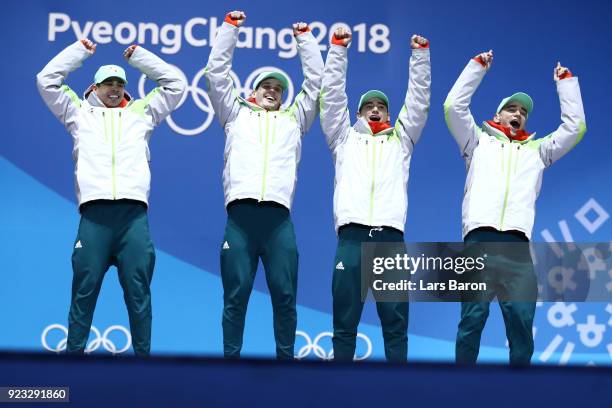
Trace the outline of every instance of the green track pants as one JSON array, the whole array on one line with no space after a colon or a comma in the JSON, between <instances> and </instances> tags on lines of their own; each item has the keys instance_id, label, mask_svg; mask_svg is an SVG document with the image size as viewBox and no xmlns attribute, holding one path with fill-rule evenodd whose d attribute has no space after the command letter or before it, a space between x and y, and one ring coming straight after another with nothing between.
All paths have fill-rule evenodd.
<instances>
[{"instance_id":1,"label":"green track pants","mask_svg":"<svg viewBox=\"0 0 612 408\"><path fill-rule=\"evenodd\" d=\"M221 273L224 292L224 304L222 320L224 356L228 358L239 358L242 347L246 311L260 256L264 267L273 309L273 322L276 345L276 355L278 359L293 359L297 319L296 306L298 255L294 230L289 214L289 210L279 204L271 202L260 202L248 199L234 201L228 205L228 218L221 250Z\"/></svg>"},{"instance_id":2,"label":"green track pants","mask_svg":"<svg viewBox=\"0 0 612 408\"><path fill-rule=\"evenodd\" d=\"M104 276L109 267L113 265L117 266L119 279L124 292L124 297L129 317L133 348L136 355L148 355L150 351L151 327L152 317L150 287L155 261L155 253L153 244L150 238L146 206L142 203L129 200L97 200L81 205L81 218L72 256L73 275L71 304L69 314L69 329L67 343L67 352L79 354L84 352L89 335L95 307Z\"/></svg>"},{"instance_id":3,"label":"green track pants","mask_svg":"<svg viewBox=\"0 0 612 408\"><path fill-rule=\"evenodd\" d=\"M333 339L334 361L352 361L355 355L357 331L364 304L361 298L362 291L361 266L361 244L368 242L404 242L403 234L398 230L391 228L377 228L356 224L348 224L340 228L338 243L335 259L332 285L333 305L333 324L334 330ZM403 362L407 360L408 302L382 302L378 301L376 305L378 314L381 321L386 359L390 361Z\"/></svg>"},{"instance_id":4,"label":"green track pants","mask_svg":"<svg viewBox=\"0 0 612 408\"><path fill-rule=\"evenodd\" d=\"M525 242L525 247L519 247L520 259L510 259L501 255L489 256L487 263L486 276L481 277L481 281L487 281L487 290L478 301L463 301L461 307L461 318L458 328L456 343L456 362L463 364L475 364L479 353L481 335L489 314L490 301L499 296L499 303L506 329L506 334L510 347L509 360L511 365L526 365L530 363L534 348L532 329L535 312L537 293L537 282L526 239L511 232L492 231L488 229L477 229L469 233L465 239L466 243L506 242ZM521 301L508 301L502 299L514 299ZM512 252L516 254L516 250L508 250Z\"/></svg>"}]
</instances>

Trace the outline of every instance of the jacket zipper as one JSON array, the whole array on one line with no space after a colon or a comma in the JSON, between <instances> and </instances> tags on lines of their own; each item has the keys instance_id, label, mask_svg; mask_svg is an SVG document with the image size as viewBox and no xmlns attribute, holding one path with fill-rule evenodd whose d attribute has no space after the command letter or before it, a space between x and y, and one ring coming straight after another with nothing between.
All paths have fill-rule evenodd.
<instances>
[{"instance_id":1,"label":"jacket zipper","mask_svg":"<svg viewBox=\"0 0 612 408\"><path fill-rule=\"evenodd\" d=\"M515 157L514 165L513 170L513 174L516 174L518 168L518 164L519 160L520 152L521 145L519 144L517 147Z\"/></svg>"},{"instance_id":2,"label":"jacket zipper","mask_svg":"<svg viewBox=\"0 0 612 408\"><path fill-rule=\"evenodd\" d=\"M114 115L112 111L110 111L111 121L111 127L112 149L112 192L113 200L115 200L117 196L116 191L116 155L115 136Z\"/></svg>"},{"instance_id":3,"label":"jacket zipper","mask_svg":"<svg viewBox=\"0 0 612 408\"><path fill-rule=\"evenodd\" d=\"M369 225L372 225L373 210L374 204L375 181L376 161L376 142L375 140L371 143L372 147L372 170L370 198L369 219Z\"/></svg>"},{"instance_id":4,"label":"jacket zipper","mask_svg":"<svg viewBox=\"0 0 612 408\"><path fill-rule=\"evenodd\" d=\"M108 139L107 132L108 134L107 128L107 124L106 120L105 113L106 112L102 111L103 122L104 130L104 134L105 142L109 141L108 140Z\"/></svg>"},{"instance_id":5,"label":"jacket zipper","mask_svg":"<svg viewBox=\"0 0 612 408\"><path fill-rule=\"evenodd\" d=\"M276 113L273 117L274 120L272 130L272 142L273 146L275 144L276 134L276 129L277 127L276 118L277 120Z\"/></svg>"},{"instance_id":6,"label":"jacket zipper","mask_svg":"<svg viewBox=\"0 0 612 408\"><path fill-rule=\"evenodd\" d=\"M261 113L258 113L258 120L259 138L259 142L262 143L262 128L261 117Z\"/></svg>"},{"instance_id":7,"label":"jacket zipper","mask_svg":"<svg viewBox=\"0 0 612 408\"><path fill-rule=\"evenodd\" d=\"M264 162L262 182L262 189L261 194L260 201L264 201L265 194L266 188L266 182L268 166L268 153L269 131L269 116L267 112L264 113L266 122L265 125L265 137L264 158Z\"/></svg>"},{"instance_id":8,"label":"jacket zipper","mask_svg":"<svg viewBox=\"0 0 612 408\"><path fill-rule=\"evenodd\" d=\"M122 114L121 110L119 110L118 115L119 119L118 130L118 142L122 141L121 140L122 132Z\"/></svg>"},{"instance_id":9,"label":"jacket zipper","mask_svg":"<svg viewBox=\"0 0 612 408\"><path fill-rule=\"evenodd\" d=\"M512 162L512 154L513 148L511 143L507 145L509 146L508 162L506 178L506 185L505 187L504 200L500 220L500 230L503 231L504 221L505 214L507 206L509 191ZM504 145L502 144L502 150ZM503 149L502 152L503 154Z\"/></svg>"}]
</instances>

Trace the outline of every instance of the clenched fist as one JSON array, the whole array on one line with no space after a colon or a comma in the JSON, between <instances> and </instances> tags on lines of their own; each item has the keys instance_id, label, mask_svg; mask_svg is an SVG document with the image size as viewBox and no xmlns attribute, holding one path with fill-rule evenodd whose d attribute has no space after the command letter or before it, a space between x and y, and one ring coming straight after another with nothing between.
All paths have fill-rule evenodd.
<instances>
[{"instance_id":1,"label":"clenched fist","mask_svg":"<svg viewBox=\"0 0 612 408\"><path fill-rule=\"evenodd\" d=\"M554 81L557 82L560 80L567 78L572 77L572 74L568 68L566 67L561 66L560 62L558 62L556 67L554 68L553 77Z\"/></svg>"},{"instance_id":2,"label":"clenched fist","mask_svg":"<svg viewBox=\"0 0 612 408\"><path fill-rule=\"evenodd\" d=\"M123 54L124 57L127 61L131 57L134 51L137 47L137 45L132 45L125 49L125 50Z\"/></svg>"},{"instance_id":3,"label":"clenched fist","mask_svg":"<svg viewBox=\"0 0 612 408\"><path fill-rule=\"evenodd\" d=\"M86 37L85 39L81 39L80 41L91 54L92 54L95 52L97 45L88 39Z\"/></svg>"},{"instance_id":4,"label":"clenched fist","mask_svg":"<svg viewBox=\"0 0 612 408\"><path fill-rule=\"evenodd\" d=\"M292 25L293 30L293 35L296 37L302 34L310 31L310 29L307 23L303 22L297 22Z\"/></svg>"},{"instance_id":5,"label":"clenched fist","mask_svg":"<svg viewBox=\"0 0 612 408\"><path fill-rule=\"evenodd\" d=\"M347 28L342 27L338 27L334 32L331 43L336 45L340 45L346 47L351 43L352 37L351 31Z\"/></svg>"},{"instance_id":6,"label":"clenched fist","mask_svg":"<svg viewBox=\"0 0 612 408\"><path fill-rule=\"evenodd\" d=\"M493 50L489 50L488 52L484 52L474 57L474 61L475 60L481 64L484 68L489 69L492 64L493 60Z\"/></svg>"},{"instance_id":7,"label":"clenched fist","mask_svg":"<svg viewBox=\"0 0 612 408\"><path fill-rule=\"evenodd\" d=\"M411 40L410 45L412 49L427 48L429 47L429 41L424 37L414 34L411 38Z\"/></svg>"},{"instance_id":8,"label":"clenched fist","mask_svg":"<svg viewBox=\"0 0 612 408\"><path fill-rule=\"evenodd\" d=\"M227 14L224 21L237 27L241 27L244 23L246 19L246 14L242 11L232 11Z\"/></svg>"}]
</instances>

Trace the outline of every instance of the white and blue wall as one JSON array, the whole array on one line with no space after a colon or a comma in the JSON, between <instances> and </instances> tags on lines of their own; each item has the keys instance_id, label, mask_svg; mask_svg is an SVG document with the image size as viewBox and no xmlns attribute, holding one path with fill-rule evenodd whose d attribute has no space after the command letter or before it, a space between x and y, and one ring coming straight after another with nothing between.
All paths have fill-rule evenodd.
<instances>
[{"instance_id":1,"label":"white and blue wall","mask_svg":"<svg viewBox=\"0 0 612 408\"><path fill-rule=\"evenodd\" d=\"M35 75L59 50L85 35L99 44L96 53L66 81L79 95L90 84L97 66L111 63L126 66L130 93L140 97L153 86L122 60L122 52L129 44L138 43L180 68L190 85L184 103L154 132L151 142L152 191L150 201L150 223L158 257L153 282L153 353L215 355L222 353L221 323L222 289L220 280L219 251L226 218L221 180L224 136L207 99L202 71L207 61L214 32L230 9L245 9L247 16L246 30L235 53L233 70L237 85L245 93L260 67L272 66L286 71L296 91L302 79L290 28L294 21L309 22L324 52L335 23L345 23L355 31L349 65L347 89L352 115L360 94L371 88L383 89L390 97L392 118L396 117L406 89L410 36L416 32L431 40L432 102L429 119L412 158L406 240L410 242L461 240L461 203L466 172L456 144L445 126L441 103L470 57L493 48L496 59L470 106L477 121L489 120L501 99L519 90L531 94L536 105L526 127L543 137L560 125L560 111L552 73L558 60L580 79L588 130L582 143L546 172L537 210L533 241L609 242L612 237L612 206L610 116L612 29L608 21L612 8L604 2L534 1L520 0L508 3L479 0L464 2L441 1L333 2L314 0L300 4L274 0L264 2L160 1L5 1L0 29L3 47L0 150L0 350L56 350L65 334L57 325L66 326L72 273L70 259L79 219L73 185L72 139L43 103L35 87ZM331 158L318 122L305 137L292 216L300 254L297 352L310 359L329 355L331 348L331 280L336 241L332 215L333 169ZM612 305L606 303L542 304L537 307L534 362L550 364L612 364ZM412 303L410 311L410 360L452 361L459 304ZM271 357L274 351L270 302L263 273L260 269L248 309L244 354ZM101 334L116 325L129 327L115 268L108 271L93 322ZM383 358L382 338L374 306L368 303L361 322L357 357ZM507 361L503 321L495 304L482 341L482 361ZM126 342L121 328L106 333L118 351ZM595 273L612 275L604 266L593 263Z\"/></svg>"}]
</instances>

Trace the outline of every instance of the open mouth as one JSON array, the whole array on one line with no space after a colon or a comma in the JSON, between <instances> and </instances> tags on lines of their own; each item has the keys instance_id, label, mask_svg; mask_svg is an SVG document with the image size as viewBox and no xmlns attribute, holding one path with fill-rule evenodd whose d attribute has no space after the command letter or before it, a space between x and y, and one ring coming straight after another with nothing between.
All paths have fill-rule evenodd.
<instances>
[{"instance_id":1,"label":"open mouth","mask_svg":"<svg viewBox=\"0 0 612 408\"><path fill-rule=\"evenodd\" d=\"M510 124L513 129L518 130L520 127L520 122L517 120L514 120L510 121Z\"/></svg>"},{"instance_id":2,"label":"open mouth","mask_svg":"<svg viewBox=\"0 0 612 408\"><path fill-rule=\"evenodd\" d=\"M369 121L373 122L377 122L381 121L381 117L378 115L377 115L373 114L375 115L370 115L369 120Z\"/></svg>"},{"instance_id":3,"label":"open mouth","mask_svg":"<svg viewBox=\"0 0 612 408\"><path fill-rule=\"evenodd\" d=\"M274 97L270 96L265 96L265 99L270 102L275 103L276 101L276 99Z\"/></svg>"}]
</instances>

